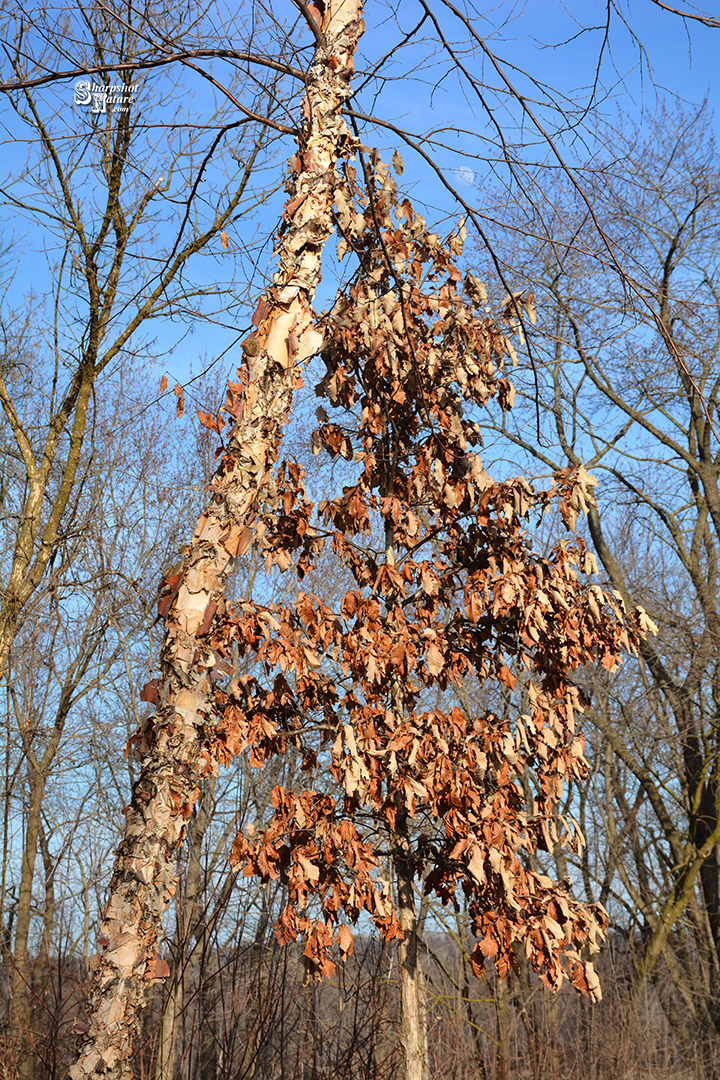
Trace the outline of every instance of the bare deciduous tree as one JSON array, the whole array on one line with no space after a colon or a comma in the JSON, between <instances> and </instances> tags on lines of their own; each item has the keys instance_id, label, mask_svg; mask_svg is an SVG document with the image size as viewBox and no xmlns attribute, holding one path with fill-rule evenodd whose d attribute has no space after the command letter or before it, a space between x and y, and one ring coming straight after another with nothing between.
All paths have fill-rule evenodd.
<instances>
[{"instance_id":1,"label":"bare deciduous tree","mask_svg":"<svg viewBox=\"0 0 720 1080\"><path fill-rule=\"evenodd\" d=\"M538 326L529 333L534 369L523 366L517 382L523 392L502 434L547 469L583 462L601 478L599 503L589 511L589 533L608 582L627 603L643 603L659 627L659 638L642 642L637 670L591 683L597 801L583 806L588 831L596 836L597 859L583 864L588 889L614 901L614 916L635 943L637 964L632 1001L636 1003L659 962L675 990L665 1001L681 1039L692 1016L694 1038L708 1039L710 1059L720 1026L716 1004L720 964L720 801L718 797L718 642L717 569L720 550L719 273L717 234L720 199L716 153L705 110L673 109L659 114L654 129L646 137L629 129L615 136L618 157L595 164L592 200L597 221L626 264L629 282L602 268L594 226L571 190L552 192L556 207L543 218L523 219L529 239L524 246L512 239L513 266L525 266L517 284L532 291ZM540 407L540 439L534 429Z\"/></svg>"}]
</instances>

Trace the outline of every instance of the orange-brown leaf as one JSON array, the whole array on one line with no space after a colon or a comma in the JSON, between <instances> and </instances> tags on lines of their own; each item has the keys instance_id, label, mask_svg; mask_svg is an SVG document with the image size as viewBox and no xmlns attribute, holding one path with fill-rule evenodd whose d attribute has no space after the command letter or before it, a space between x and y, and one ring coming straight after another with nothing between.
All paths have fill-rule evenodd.
<instances>
[{"instance_id":1,"label":"orange-brown leaf","mask_svg":"<svg viewBox=\"0 0 720 1080\"><path fill-rule=\"evenodd\" d=\"M336 941L340 951L343 960L346 960L352 954L354 946L354 941L352 933L346 924L342 924L339 929L336 936Z\"/></svg>"}]
</instances>

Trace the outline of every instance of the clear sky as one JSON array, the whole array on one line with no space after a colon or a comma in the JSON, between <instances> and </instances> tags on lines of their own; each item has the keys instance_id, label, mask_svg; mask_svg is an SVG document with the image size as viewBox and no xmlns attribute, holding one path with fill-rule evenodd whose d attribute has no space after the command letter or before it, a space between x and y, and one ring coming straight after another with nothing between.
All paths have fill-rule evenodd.
<instances>
[{"instance_id":1,"label":"clear sky","mask_svg":"<svg viewBox=\"0 0 720 1080\"><path fill-rule=\"evenodd\" d=\"M382 80L371 78L358 93L355 108L392 121L418 136L433 131L433 141L419 143L463 197L480 207L483 192L477 185L493 172L500 182L504 175L495 123L505 139L522 146L517 155L532 162L548 158L548 147L501 82L505 76L527 100L528 107L553 133L563 121L555 107L559 101L573 127L558 137L558 146L569 161L574 152L581 158L594 150L598 117L611 122L622 112L639 125L654 113L662 99L676 94L687 102L716 101L715 72L720 51L720 32L665 12L649 0L615 0L614 5L592 0L505 0L490 7L466 7L477 42L444 1L435 0L424 9L421 0L366 3L367 30L358 59L359 83L384 55L425 16L416 38L384 64ZM428 208L428 217L449 223L461 210L422 157L406 147L400 149L406 165L402 181ZM222 353L245 327L209 326L177 349L167 370L170 379L185 380L191 367L195 373L209 359ZM43 233L21 221L11 209L5 218L6 237L11 233L18 252L18 278L9 298L33 284L36 291L42 290ZM283 196L279 190L260 216L253 219L252 238L274 233ZM385 128L363 130L362 139L389 155L399 140ZM212 104L206 83L189 73L185 84L194 91L193 115ZM251 292L262 288L262 277L271 264L269 243L255 253L257 270ZM453 61L436 44L439 31L468 72L459 78ZM319 301L325 304L333 294L333 269L330 257ZM71 110L71 87L53 89L59 108ZM288 0L275 10L289 25L297 14ZM15 154L5 145L4 174L14 171ZM203 274L213 275L222 251L203 263ZM284 162L293 150L292 139L286 135L279 160ZM482 49L483 41L501 62L499 72ZM160 342L177 336L177 324L167 334L156 324ZM212 70L220 80L227 69L217 62ZM241 221L237 227L237 245L245 240ZM162 146L158 144L158 172L162 172ZM222 367L232 371L233 361L229 355ZM477 79L483 102L470 81ZM167 117L174 116L169 99Z\"/></svg>"},{"instance_id":2,"label":"clear sky","mask_svg":"<svg viewBox=\"0 0 720 1080\"><path fill-rule=\"evenodd\" d=\"M608 33L608 3L591 0L530 0L524 3L506 0L487 9L476 8L473 26L501 63L501 71L521 94L527 95L529 108L554 133L560 120L550 103L558 101L579 124L557 144L569 155L572 145L580 156L591 147L598 117L614 122L620 110L637 124L651 117L661 102L676 95L686 102L718 101L713 78L720 59L720 32L670 14L648 0L635 0L610 7ZM400 126L418 133L438 128L437 140L449 148L435 153L443 167L455 174L460 183L482 178L485 165L473 161L473 155L488 153L477 136L493 135L487 112L465 78L458 79L434 49L417 45L402 53L396 68L397 81L383 88L380 114L395 118ZM477 47L471 55L462 46L467 34L459 21L440 4L432 9L442 16L442 28L471 75L479 77L487 87L484 103L510 140L522 139L528 159L547 157L547 147L526 115L523 120L516 102L509 101L498 72ZM386 41L400 29L407 32L419 17L418 3L399 4L396 17L384 5L366 8L369 29L363 46L366 56L376 56ZM439 186L424 176L421 193L440 208L448 204ZM407 159L405 180L411 184L414 171L419 179L423 168ZM577 115L584 104L591 106L586 116Z\"/></svg>"}]
</instances>

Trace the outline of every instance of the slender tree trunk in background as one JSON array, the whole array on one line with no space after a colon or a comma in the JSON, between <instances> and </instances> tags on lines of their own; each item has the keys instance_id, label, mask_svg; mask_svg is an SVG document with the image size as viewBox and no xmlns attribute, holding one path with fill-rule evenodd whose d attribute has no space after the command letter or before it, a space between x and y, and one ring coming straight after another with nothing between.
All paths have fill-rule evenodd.
<instances>
[{"instance_id":1,"label":"slender tree trunk in background","mask_svg":"<svg viewBox=\"0 0 720 1080\"><path fill-rule=\"evenodd\" d=\"M37 831L37 840L42 857L44 872L44 896L43 929L37 955L32 964L28 964L27 946L29 941L25 932L25 965L28 970L27 983L22 983L22 1007L23 1023L28 1026L20 1032L21 1040L29 1035L29 1045L20 1043L17 1055L17 1080L33 1080L38 1062L38 1051L48 1053L52 1039L51 1027L54 1014L52 1004L48 1008L48 998L52 991L52 982L50 944L53 940L53 934L55 913L54 867L40 813L40 822ZM20 999L13 998L13 1009L20 1009ZM42 782L40 796L42 801L45 784ZM51 1068L48 1062L44 1068Z\"/></svg>"},{"instance_id":2,"label":"slender tree trunk in background","mask_svg":"<svg viewBox=\"0 0 720 1080\"><path fill-rule=\"evenodd\" d=\"M469 963L466 954L462 953L460 959L462 967L462 984L461 995L464 1006L465 1016L469 1032L471 1037L478 1080L489 1080L485 1065L482 1041L480 1031L473 1014L470 985ZM458 940L462 941L465 936L459 917L457 921L458 929Z\"/></svg>"},{"instance_id":3,"label":"slender tree trunk in background","mask_svg":"<svg viewBox=\"0 0 720 1080\"><path fill-rule=\"evenodd\" d=\"M189 830L189 854L182 898L181 915L176 919L175 930L169 949L171 955L170 970L166 986L166 992L162 1002L157 1055L154 1068L154 1080L173 1080L178 1041L177 1021L185 1006L185 991L186 979L192 970L196 954L201 946L207 921L203 898L206 882L199 856L209 821L205 800L201 799L197 804L197 810ZM211 777L206 795L211 798L215 780Z\"/></svg>"},{"instance_id":4,"label":"slender tree trunk in background","mask_svg":"<svg viewBox=\"0 0 720 1080\"><path fill-rule=\"evenodd\" d=\"M400 1039L403 1052L404 1066L403 1080L428 1080L426 1024L422 975L418 952L418 932L413 883L412 863L408 856L407 823L398 813L394 842L396 851L394 862L397 892L398 919L405 938L398 944L398 957L401 1012Z\"/></svg>"},{"instance_id":5,"label":"slender tree trunk in background","mask_svg":"<svg viewBox=\"0 0 720 1080\"><path fill-rule=\"evenodd\" d=\"M508 1060L509 1042L509 988L507 979L499 979L496 974L495 981L497 1050L496 1055L496 1080L509 1080L509 1064Z\"/></svg>"},{"instance_id":6,"label":"slender tree trunk in background","mask_svg":"<svg viewBox=\"0 0 720 1080\"><path fill-rule=\"evenodd\" d=\"M173 599L167 612L159 685L152 693L158 709L135 746L141 769L127 810L124 839L117 854L98 940L101 952L94 958L88 1025L78 1062L69 1070L73 1080L130 1078L132 1071L130 1061L148 985L168 972L156 955L162 917L176 889L176 851L199 791L202 777L213 769L203 734L212 728L211 675L214 658L205 641L235 558L252 543L254 511L272 467L297 380L296 366L317 350L320 339L312 324L311 299L320 277L321 248L332 231L331 211L337 174L335 164L342 148L349 152L353 143L340 111L350 92L354 52L363 29L360 0L331 0L325 9L313 61L309 70L302 112L307 121L300 143L292 189L284 213L286 229L279 246L279 266L254 315L255 334L244 344L248 378L230 390L228 410L235 424L211 485L212 498L200 518L183 564L164 585Z\"/></svg>"},{"instance_id":7,"label":"slender tree trunk in background","mask_svg":"<svg viewBox=\"0 0 720 1080\"><path fill-rule=\"evenodd\" d=\"M30 789L18 898L12 977L13 1039L17 1057L18 1080L31 1080L34 1070L34 1041L32 1027L32 980L28 952L29 935L32 910L32 890L41 824L41 811L45 784L43 776L38 776L30 764L28 769Z\"/></svg>"},{"instance_id":8,"label":"slender tree trunk in background","mask_svg":"<svg viewBox=\"0 0 720 1080\"><path fill-rule=\"evenodd\" d=\"M552 995L546 1001L546 1013L547 1019L546 1023L549 1028L549 1037L545 1057L545 1075L549 1080L553 1080L560 1075L560 1057L558 1048L559 1034L561 1023L561 1000L559 995Z\"/></svg>"},{"instance_id":9,"label":"slender tree trunk in background","mask_svg":"<svg viewBox=\"0 0 720 1080\"><path fill-rule=\"evenodd\" d=\"M404 936L397 946L400 990L400 1041L402 1046L404 1067L403 1080L429 1080L424 987L418 952L418 924L413 884L414 870L407 812L398 805L393 834L393 865L396 883L398 920ZM397 722L401 722L405 714L405 703L402 682L394 672L389 685L392 710ZM385 430L385 457L387 464L384 495L393 494L396 462L389 431ZM395 567L395 540L394 529L388 522L385 534L385 558L388 566ZM388 598L388 607L392 610L396 597L391 594Z\"/></svg>"},{"instance_id":10,"label":"slender tree trunk in background","mask_svg":"<svg viewBox=\"0 0 720 1080\"><path fill-rule=\"evenodd\" d=\"M39 963L41 967L50 963L50 944L53 940L55 917L55 911L54 866L47 835L41 821L38 839L44 868L44 899L45 905L43 919L43 935L39 952Z\"/></svg>"},{"instance_id":11,"label":"slender tree trunk in background","mask_svg":"<svg viewBox=\"0 0 720 1080\"><path fill-rule=\"evenodd\" d=\"M260 899L261 911L256 927L254 945L250 953L251 985L243 1011L244 1041L239 1074L245 1080L254 1080L261 1072L258 1060L264 1037L263 1028L263 1012L268 1006L268 997L270 990L267 958L268 950L267 934L270 923L268 898L265 891ZM254 965L256 972L251 971Z\"/></svg>"},{"instance_id":12,"label":"slender tree trunk in background","mask_svg":"<svg viewBox=\"0 0 720 1080\"><path fill-rule=\"evenodd\" d=\"M178 998L182 996L183 974L174 969L169 978L169 985L162 1004L158 1038L158 1047L154 1070L154 1080L171 1080L174 1074L176 1043L176 1024L180 1010L178 1006Z\"/></svg>"},{"instance_id":13,"label":"slender tree trunk in background","mask_svg":"<svg viewBox=\"0 0 720 1080\"><path fill-rule=\"evenodd\" d=\"M322 1032L319 1020L317 1003L319 990L317 982L313 981L305 989L305 1003L304 1010L307 1018L304 1038L305 1044L304 1051L303 1080L322 1080L321 1058Z\"/></svg>"}]
</instances>

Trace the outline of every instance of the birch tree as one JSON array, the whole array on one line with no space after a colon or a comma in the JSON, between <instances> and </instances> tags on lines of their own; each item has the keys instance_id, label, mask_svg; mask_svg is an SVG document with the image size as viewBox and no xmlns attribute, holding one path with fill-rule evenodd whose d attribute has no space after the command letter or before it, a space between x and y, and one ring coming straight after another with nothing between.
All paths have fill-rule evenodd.
<instances>
[{"instance_id":1,"label":"birch tree","mask_svg":"<svg viewBox=\"0 0 720 1080\"><path fill-rule=\"evenodd\" d=\"M362 28L360 5L343 0L309 16L317 43L302 102L303 126L292 164L278 255L279 267L254 312L255 331L242 343L245 362L237 383L230 383L225 411L233 427L211 486L211 494L180 567L165 579L159 609L166 626L159 679L146 689L146 698L156 703L156 712L134 741L132 751L142 763L126 815L125 835L115 863L100 932L90 1004L89 1025L78 1061L70 1072L74 1080L98 1074L113 1078L129 1075L133 1040L137 1033L146 987L166 973L166 964L156 954L162 918L175 891L175 855L204 776L213 771L213 678L228 664L207 645L215 617L223 613L225 584L235 558L246 550L257 533L255 509L264 496L302 361L316 351L322 339L313 325L312 296L319 279L321 250L332 229L331 209L336 183L336 159L354 145L340 111L350 92L353 56Z\"/></svg>"}]
</instances>

